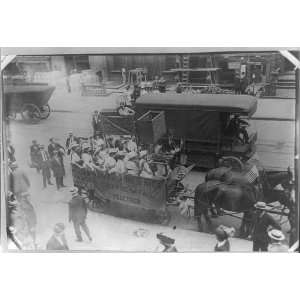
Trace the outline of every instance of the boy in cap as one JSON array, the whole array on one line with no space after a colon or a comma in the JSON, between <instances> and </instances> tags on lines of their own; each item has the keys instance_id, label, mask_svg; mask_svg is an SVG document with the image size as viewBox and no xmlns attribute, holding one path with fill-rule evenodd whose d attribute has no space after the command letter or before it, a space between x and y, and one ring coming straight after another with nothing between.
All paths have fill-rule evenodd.
<instances>
[{"instance_id":1,"label":"boy in cap","mask_svg":"<svg viewBox=\"0 0 300 300\"><path fill-rule=\"evenodd\" d=\"M215 246L214 251L217 252L229 252L230 250L230 248L229 237L234 235L235 231L234 228L229 228L223 225L219 225L221 226L218 226L215 232L217 240L217 244Z\"/></svg>"},{"instance_id":2,"label":"boy in cap","mask_svg":"<svg viewBox=\"0 0 300 300\"><path fill-rule=\"evenodd\" d=\"M255 215L254 223L253 236L253 251L268 251L268 245L269 241L268 234L268 228L271 227L276 229L281 230L281 226L274 220L274 218L265 211L267 207L265 202L257 202L254 206L256 210Z\"/></svg>"}]
</instances>

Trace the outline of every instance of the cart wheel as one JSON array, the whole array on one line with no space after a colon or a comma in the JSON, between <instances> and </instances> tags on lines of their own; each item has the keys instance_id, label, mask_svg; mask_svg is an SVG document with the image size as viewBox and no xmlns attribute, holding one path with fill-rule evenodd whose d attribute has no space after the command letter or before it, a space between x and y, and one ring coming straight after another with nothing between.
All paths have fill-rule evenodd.
<instances>
[{"instance_id":1,"label":"cart wheel","mask_svg":"<svg viewBox=\"0 0 300 300\"><path fill-rule=\"evenodd\" d=\"M41 107L40 106L41 119L47 119L49 116L51 112L50 106L47 104L45 105Z\"/></svg>"},{"instance_id":2,"label":"cart wheel","mask_svg":"<svg viewBox=\"0 0 300 300\"><path fill-rule=\"evenodd\" d=\"M220 167L221 166L230 167L234 170L242 172L241 171L243 170L244 166L240 159L236 157L232 156L227 156L229 157L222 157L219 162Z\"/></svg>"},{"instance_id":3,"label":"cart wheel","mask_svg":"<svg viewBox=\"0 0 300 300\"><path fill-rule=\"evenodd\" d=\"M35 105L33 104L24 104L21 111L22 111L21 113L23 120L28 121L35 123L40 121L41 117L40 109Z\"/></svg>"}]
</instances>

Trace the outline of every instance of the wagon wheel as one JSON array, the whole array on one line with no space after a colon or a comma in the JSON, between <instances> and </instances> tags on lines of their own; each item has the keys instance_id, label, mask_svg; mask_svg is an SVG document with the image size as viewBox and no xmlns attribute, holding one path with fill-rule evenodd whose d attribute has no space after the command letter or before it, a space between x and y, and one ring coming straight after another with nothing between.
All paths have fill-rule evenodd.
<instances>
[{"instance_id":1,"label":"wagon wheel","mask_svg":"<svg viewBox=\"0 0 300 300\"><path fill-rule=\"evenodd\" d=\"M221 166L230 167L234 170L242 172L241 171L243 170L244 166L240 159L236 157L232 156L228 156L226 157L222 157L219 162L220 167Z\"/></svg>"},{"instance_id":2,"label":"wagon wheel","mask_svg":"<svg viewBox=\"0 0 300 300\"><path fill-rule=\"evenodd\" d=\"M34 122L38 122L41 118L41 115L40 110L37 105L31 104L24 104L21 110L21 113L23 120L28 121Z\"/></svg>"},{"instance_id":3,"label":"wagon wheel","mask_svg":"<svg viewBox=\"0 0 300 300\"><path fill-rule=\"evenodd\" d=\"M51 112L50 106L47 104L45 105L41 107L40 106L41 119L47 119L49 116Z\"/></svg>"}]
</instances>

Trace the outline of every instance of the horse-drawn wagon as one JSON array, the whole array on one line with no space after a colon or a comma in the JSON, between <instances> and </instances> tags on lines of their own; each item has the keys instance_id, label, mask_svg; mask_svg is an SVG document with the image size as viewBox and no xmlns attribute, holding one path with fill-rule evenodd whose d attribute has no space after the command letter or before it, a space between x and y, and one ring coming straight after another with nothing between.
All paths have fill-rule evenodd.
<instances>
[{"instance_id":1,"label":"horse-drawn wagon","mask_svg":"<svg viewBox=\"0 0 300 300\"><path fill-rule=\"evenodd\" d=\"M48 102L51 96L55 89L55 87L46 84L40 83L31 83L33 84L25 83L20 84L10 85L4 85L4 102L6 114L8 118L15 119L18 112L22 117L25 121L36 122L48 118L51 112Z\"/></svg>"},{"instance_id":2,"label":"horse-drawn wagon","mask_svg":"<svg viewBox=\"0 0 300 300\"><path fill-rule=\"evenodd\" d=\"M168 199L175 195L179 183L183 178L192 168L178 168L165 177L159 177L147 178L139 176L127 174L118 175L109 173L101 170L96 169L92 170L87 168L80 167L76 164L72 164L72 170L74 185L88 192L92 201L90 208L96 210L100 209L110 214L126 218L142 220L153 223L164 223L168 221L169 217L167 209Z\"/></svg>"}]
</instances>

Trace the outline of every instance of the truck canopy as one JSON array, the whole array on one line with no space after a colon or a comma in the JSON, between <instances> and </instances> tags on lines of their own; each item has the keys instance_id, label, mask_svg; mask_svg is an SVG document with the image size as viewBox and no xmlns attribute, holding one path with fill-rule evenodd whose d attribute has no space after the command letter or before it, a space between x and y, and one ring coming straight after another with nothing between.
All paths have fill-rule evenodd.
<instances>
[{"instance_id":1,"label":"truck canopy","mask_svg":"<svg viewBox=\"0 0 300 300\"><path fill-rule=\"evenodd\" d=\"M206 111L223 112L242 115L251 116L256 112L257 106L257 101L255 97L247 95L218 94L188 94L166 93L164 94L146 94L137 99L136 106L137 111L142 110L144 111L146 107L149 110L184 110L191 111L189 110Z\"/></svg>"}]
</instances>

